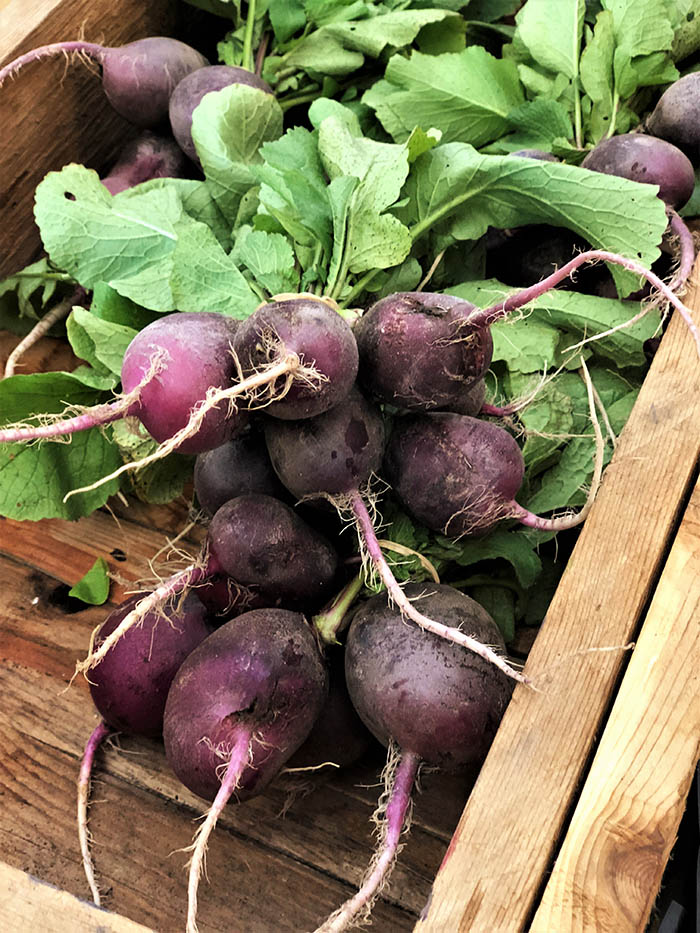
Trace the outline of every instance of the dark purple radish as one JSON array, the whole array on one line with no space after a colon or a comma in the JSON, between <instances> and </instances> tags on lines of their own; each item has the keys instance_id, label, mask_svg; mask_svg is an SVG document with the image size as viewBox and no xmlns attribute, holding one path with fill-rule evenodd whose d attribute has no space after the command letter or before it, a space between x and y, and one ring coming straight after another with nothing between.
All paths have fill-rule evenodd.
<instances>
[{"instance_id":1,"label":"dark purple radish","mask_svg":"<svg viewBox=\"0 0 700 933\"><path fill-rule=\"evenodd\" d=\"M328 696L308 737L288 761L286 771L315 771L325 766L348 767L358 761L369 750L373 739L356 712L350 698L345 680L344 661L344 652L336 648L327 655L329 674L329 689Z\"/></svg>"},{"instance_id":2,"label":"dark purple radish","mask_svg":"<svg viewBox=\"0 0 700 933\"><path fill-rule=\"evenodd\" d=\"M390 606L384 593L367 601L356 613L348 633L345 657L346 680L350 697L361 719L380 742L389 747L384 800L380 802L379 814L382 818L378 847L359 890L318 929L316 933L341 933L367 914L391 871L410 810L412 790L421 762L453 773L475 768L483 762L509 700L512 686L506 677L483 659L405 622L401 612ZM406 587L409 597L421 597L429 614L445 618L452 627L470 632L481 641L495 645L501 653L505 646L496 624L480 605L450 586L413 584Z\"/></svg>"},{"instance_id":3,"label":"dark purple radish","mask_svg":"<svg viewBox=\"0 0 700 933\"><path fill-rule=\"evenodd\" d=\"M198 501L204 511L211 516L226 502L240 495L256 493L280 498L285 493L273 469L262 434L251 430L212 450L200 454L196 460L194 470L194 486Z\"/></svg>"},{"instance_id":4,"label":"dark purple radish","mask_svg":"<svg viewBox=\"0 0 700 933\"><path fill-rule=\"evenodd\" d=\"M126 350L122 366L122 387L125 395L113 402L95 407L76 417L57 421L38 427L0 430L0 442L14 442L69 435L78 431L110 423L127 416L136 417L159 443L177 438L167 450L176 449L181 453L197 453L219 446L244 427L246 417L244 412L230 412L227 406L210 406L186 436L180 437L192 419L191 413L213 387L230 386L236 371L231 348L238 322L224 315L212 313L178 313L162 317L140 331ZM126 464L113 475L146 463L147 459L136 464Z\"/></svg>"},{"instance_id":5,"label":"dark purple radish","mask_svg":"<svg viewBox=\"0 0 700 933\"><path fill-rule=\"evenodd\" d=\"M31 62L75 53L77 57L90 59L101 66L103 90L113 109L130 122L141 127L155 126L167 119L169 100L175 88L187 74L208 65L208 61L196 50L177 40L166 37L141 38L117 49L83 41L71 41L55 43L32 50L11 62L0 71L0 85L8 76L14 76L22 67Z\"/></svg>"},{"instance_id":6,"label":"dark purple radish","mask_svg":"<svg viewBox=\"0 0 700 933\"><path fill-rule=\"evenodd\" d=\"M101 179L103 184L113 195L151 179L169 177L178 178L185 177L185 158L177 144L171 139L145 131L123 149L117 162L111 169L108 175Z\"/></svg>"},{"instance_id":7,"label":"dark purple radish","mask_svg":"<svg viewBox=\"0 0 700 933\"><path fill-rule=\"evenodd\" d=\"M148 595L140 600L107 638L91 650L87 658L76 666L79 672L87 672L101 662L127 632L149 614L158 611L162 605L190 588L209 581L223 574L232 578L234 582L250 588L261 598L277 603L284 598L295 605L318 605L332 588L338 565L337 555L327 540L303 521L285 504L268 496L250 495L230 501L217 511L211 521L203 553L187 567L167 579Z\"/></svg>"},{"instance_id":8,"label":"dark purple radish","mask_svg":"<svg viewBox=\"0 0 700 933\"><path fill-rule=\"evenodd\" d=\"M695 184L695 176L692 163L680 149L665 140L639 133L628 133L602 140L583 160L582 166L593 171L624 177L637 182L659 185L658 195L668 207L671 231L679 240L680 265L670 287L676 290L684 284L691 272L695 257L695 247L692 235L677 212L685 205L692 195Z\"/></svg>"},{"instance_id":9,"label":"dark purple radish","mask_svg":"<svg viewBox=\"0 0 700 933\"><path fill-rule=\"evenodd\" d=\"M264 599L252 588L242 586L223 573L219 573L197 586L197 597L201 601L216 623L220 624L253 609L268 608L268 601Z\"/></svg>"},{"instance_id":10,"label":"dark purple radish","mask_svg":"<svg viewBox=\"0 0 700 933\"><path fill-rule=\"evenodd\" d=\"M455 413L476 416L481 412L485 404L486 392L486 387L485 380L482 378L473 384L462 396L451 403L449 410Z\"/></svg>"},{"instance_id":11,"label":"dark purple radish","mask_svg":"<svg viewBox=\"0 0 700 933\"><path fill-rule=\"evenodd\" d=\"M382 401L403 409L424 410L447 408L460 400L473 384L483 377L490 365L493 345L488 328L462 333L463 320L475 307L465 301L448 295L415 292L393 294L374 304L357 323L354 330L360 356L359 381L368 392Z\"/></svg>"},{"instance_id":12,"label":"dark purple radish","mask_svg":"<svg viewBox=\"0 0 700 933\"><path fill-rule=\"evenodd\" d=\"M479 652L516 679L523 680L522 675L507 664L502 657L470 637L426 616L405 596L381 550L371 517L361 491L381 464L384 445L384 429L380 412L355 389L346 399L330 411L316 417L299 422L268 421L265 431L266 440L274 468L285 486L297 497L326 497L341 511L351 513L371 567L377 573L401 612L421 626L474 651Z\"/></svg>"},{"instance_id":13,"label":"dark purple radish","mask_svg":"<svg viewBox=\"0 0 700 933\"><path fill-rule=\"evenodd\" d=\"M270 94L274 93L269 85L254 73L243 68L223 65L209 65L183 77L174 89L169 102L169 115L173 136L182 150L193 162L200 164L191 133L193 112L206 94L221 90L232 85L246 85Z\"/></svg>"},{"instance_id":14,"label":"dark purple radish","mask_svg":"<svg viewBox=\"0 0 700 933\"><path fill-rule=\"evenodd\" d=\"M197 889L209 836L231 795L242 801L263 790L310 732L327 696L327 673L312 630L302 615L277 608L251 611L224 625L188 657L173 681L167 700L164 725L165 750L169 763L180 780L192 792L213 802L195 838L189 872L187 933L196 932Z\"/></svg>"},{"instance_id":15,"label":"dark purple radish","mask_svg":"<svg viewBox=\"0 0 700 933\"><path fill-rule=\"evenodd\" d=\"M338 568L338 559L335 550L327 540L303 521L289 506L269 496L249 494L237 497L219 508L210 522L208 533L209 564L244 586L254 587L257 594L271 605L317 607L330 593Z\"/></svg>"},{"instance_id":16,"label":"dark purple radish","mask_svg":"<svg viewBox=\"0 0 700 933\"><path fill-rule=\"evenodd\" d=\"M646 123L647 132L676 146L685 153L695 166L700 165L700 73L694 72L681 78L666 89Z\"/></svg>"},{"instance_id":17,"label":"dark purple radish","mask_svg":"<svg viewBox=\"0 0 700 933\"><path fill-rule=\"evenodd\" d=\"M664 140L638 133L627 133L605 139L589 152L581 165L593 171L626 178L641 183L659 185L658 196L670 207L677 210L685 205L693 192L695 179L692 163L680 149Z\"/></svg>"},{"instance_id":18,"label":"dark purple radish","mask_svg":"<svg viewBox=\"0 0 700 933\"><path fill-rule=\"evenodd\" d=\"M593 482L586 504L578 513L552 518L540 518L522 507L514 500L524 478L524 462L518 444L507 431L494 423L451 413L432 413L406 416L396 420L387 448L384 465L385 475L409 513L429 528L452 538L486 533L500 521L511 518L539 530L555 532L579 525L588 515L599 484L602 468L603 440L595 415L595 405L589 381L589 401L596 439L596 453Z\"/></svg>"},{"instance_id":19,"label":"dark purple radish","mask_svg":"<svg viewBox=\"0 0 700 933\"><path fill-rule=\"evenodd\" d=\"M196 597L188 595L180 605L163 607L159 612L144 615L141 626L132 629L92 671L89 685L93 701L102 718L87 742L81 766L78 787L78 829L84 868L95 903L101 904L89 850L87 819L90 782L95 753L104 739L115 730L129 734L153 737L160 735L168 692L174 677L184 660L211 632L205 609ZM109 614L97 633L95 642L98 646L132 610L141 597L137 595L130 598Z\"/></svg>"},{"instance_id":20,"label":"dark purple radish","mask_svg":"<svg viewBox=\"0 0 700 933\"><path fill-rule=\"evenodd\" d=\"M312 417L328 410L347 396L355 381L358 367L357 343L350 327L335 309L324 300L301 296L297 298L272 302L261 307L241 325L236 335L235 348L244 375L249 377L281 367L271 388L271 396L264 412L276 418L294 420Z\"/></svg>"}]
</instances>

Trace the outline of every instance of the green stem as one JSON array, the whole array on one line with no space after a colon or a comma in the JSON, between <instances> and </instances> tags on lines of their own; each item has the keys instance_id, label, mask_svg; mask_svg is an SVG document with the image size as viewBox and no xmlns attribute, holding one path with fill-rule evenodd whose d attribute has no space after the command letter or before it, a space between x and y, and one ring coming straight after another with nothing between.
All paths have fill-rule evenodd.
<instances>
[{"instance_id":1,"label":"green stem","mask_svg":"<svg viewBox=\"0 0 700 933\"><path fill-rule=\"evenodd\" d=\"M358 575L350 580L323 611L312 618L312 623L319 634L322 641L326 644L338 644L337 635L345 628L344 622L351 607L360 593L364 585L364 575L362 571Z\"/></svg>"},{"instance_id":2,"label":"green stem","mask_svg":"<svg viewBox=\"0 0 700 933\"><path fill-rule=\"evenodd\" d=\"M574 88L574 110L575 132L575 144L578 149L583 149L582 124L582 117L580 93L578 85L578 81L576 81Z\"/></svg>"},{"instance_id":3,"label":"green stem","mask_svg":"<svg viewBox=\"0 0 700 933\"><path fill-rule=\"evenodd\" d=\"M350 258L349 242L351 242L353 225L351 215L348 220L343 247L343 255L336 274L328 292L329 296L336 300L343 288L347 277Z\"/></svg>"},{"instance_id":4,"label":"green stem","mask_svg":"<svg viewBox=\"0 0 700 933\"><path fill-rule=\"evenodd\" d=\"M316 100L321 93L318 88L313 91L309 91L309 92L285 99L280 100L279 102L283 112L288 110L295 106Z\"/></svg>"},{"instance_id":5,"label":"green stem","mask_svg":"<svg viewBox=\"0 0 700 933\"><path fill-rule=\"evenodd\" d=\"M605 138L610 138L614 135L617 114L619 106L619 94L616 89L614 94L610 125L606 134Z\"/></svg>"},{"instance_id":6,"label":"green stem","mask_svg":"<svg viewBox=\"0 0 700 933\"><path fill-rule=\"evenodd\" d=\"M73 277L65 273L31 272L21 271L12 275L12 278L34 278L59 281L74 282Z\"/></svg>"},{"instance_id":7,"label":"green stem","mask_svg":"<svg viewBox=\"0 0 700 933\"><path fill-rule=\"evenodd\" d=\"M253 53L252 44L255 21L256 0L248 0L248 6L242 56L242 66L253 73L255 69L255 62Z\"/></svg>"},{"instance_id":8,"label":"green stem","mask_svg":"<svg viewBox=\"0 0 700 933\"><path fill-rule=\"evenodd\" d=\"M345 309L365 288L368 283L377 275L380 270L378 269L372 269L367 272L358 280L344 300L338 304L341 309Z\"/></svg>"}]
</instances>

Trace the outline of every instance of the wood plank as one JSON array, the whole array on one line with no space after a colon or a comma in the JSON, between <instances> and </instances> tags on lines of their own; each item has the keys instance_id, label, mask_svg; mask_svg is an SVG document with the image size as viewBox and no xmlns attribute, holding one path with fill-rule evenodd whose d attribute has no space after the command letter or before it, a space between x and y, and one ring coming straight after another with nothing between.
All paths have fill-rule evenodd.
<instances>
[{"instance_id":1,"label":"wood plank","mask_svg":"<svg viewBox=\"0 0 700 933\"><path fill-rule=\"evenodd\" d=\"M644 604L658 576L659 564L700 453L700 368L694 346L684 326L674 318L661 345L605 477L595 506L586 523L525 668L539 692L518 685L438 875L423 917L415 929L421 933L462 930L513 933L526 926L571 806L627 653L611 649L633 640ZM689 300L697 315L700 297L696 288Z\"/></svg>"},{"instance_id":2,"label":"wood plank","mask_svg":"<svg viewBox=\"0 0 700 933\"><path fill-rule=\"evenodd\" d=\"M135 132L133 127L113 112L103 95L99 78L80 63L67 68L64 57L34 63L3 86L0 98L4 142L0 151L0 208L3 220L0 230L0 277L8 276L34 259L40 246L37 228L31 220L35 187L47 171L59 169L68 162L78 162L100 170L107 166ZM170 0L122 0L118 3L97 4L89 0L14 0L0 10L0 64L5 64L26 51L44 43L78 38L118 45L146 35L173 33L176 5Z\"/></svg>"},{"instance_id":3,"label":"wood plank","mask_svg":"<svg viewBox=\"0 0 700 933\"><path fill-rule=\"evenodd\" d=\"M531 933L620 933L645 929L680 822L700 752L700 484L699 480L672 548L565 839L531 927Z\"/></svg>"},{"instance_id":4,"label":"wood plank","mask_svg":"<svg viewBox=\"0 0 700 933\"><path fill-rule=\"evenodd\" d=\"M38 929L45 933L149 933L148 928L116 914L107 914L102 910L4 863L0 863L0 919L12 933L29 933Z\"/></svg>"}]
</instances>

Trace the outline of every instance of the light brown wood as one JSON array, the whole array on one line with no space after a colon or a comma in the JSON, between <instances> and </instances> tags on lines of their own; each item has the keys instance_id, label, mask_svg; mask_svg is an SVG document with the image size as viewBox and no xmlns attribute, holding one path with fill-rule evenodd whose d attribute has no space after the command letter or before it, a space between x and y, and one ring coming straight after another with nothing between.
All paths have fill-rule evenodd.
<instances>
[{"instance_id":1,"label":"light brown wood","mask_svg":"<svg viewBox=\"0 0 700 933\"><path fill-rule=\"evenodd\" d=\"M44 933L150 933L148 928L115 914L106 914L92 905L79 900L67 892L53 887L5 863L0 863L0 922L13 933L33 933L39 929Z\"/></svg>"},{"instance_id":2,"label":"light brown wood","mask_svg":"<svg viewBox=\"0 0 700 933\"><path fill-rule=\"evenodd\" d=\"M109 164L135 130L112 111L103 94L99 77L80 64L67 67L62 57L32 64L0 88L0 114L4 137L0 151L0 278L13 273L34 259L40 247L38 231L32 219L34 190L45 173L75 161L100 170ZM80 38L116 45L147 35L172 33L176 8L172 0L122 0L118 3L95 3L90 0L14 0L0 11L0 66L35 47L50 42Z\"/></svg>"},{"instance_id":3,"label":"light brown wood","mask_svg":"<svg viewBox=\"0 0 700 933\"><path fill-rule=\"evenodd\" d=\"M661 559L700 453L700 365L691 339L681 322L672 320L604 479L596 504L585 525L526 666L538 692L518 685L433 887L430 903L415 930L423 932L515 933L526 926L557 845L611 698L620 668L628 658L623 648L634 636L646 599L655 584ZM697 290L689 300L697 312L700 302Z\"/></svg>"},{"instance_id":4,"label":"light brown wood","mask_svg":"<svg viewBox=\"0 0 700 933\"><path fill-rule=\"evenodd\" d=\"M700 751L700 487L698 481L675 540L569 828L532 926L530 933L618 933L644 930L676 835Z\"/></svg>"}]
</instances>

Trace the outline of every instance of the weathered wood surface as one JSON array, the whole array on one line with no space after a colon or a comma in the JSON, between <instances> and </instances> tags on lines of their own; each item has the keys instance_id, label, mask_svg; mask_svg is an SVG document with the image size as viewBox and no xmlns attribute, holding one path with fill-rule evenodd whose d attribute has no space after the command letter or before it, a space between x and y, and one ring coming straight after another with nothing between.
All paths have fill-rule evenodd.
<instances>
[{"instance_id":1,"label":"weathered wood surface","mask_svg":"<svg viewBox=\"0 0 700 933\"><path fill-rule=\"evenodd\" d=\"M612 711L550 879L530 929L532 933L621 933L644 930L676 835L700 752L700 480L683 518Z\"/></svg>"},{"instance_id":2,"label":"weathered wood surface","mask_svg":"<svg viewBox=\"0 0 700 933\"><path fill-rule=\"evenodd\" d=\"M17 933L28 933L39 930L43 933L150 933L148 928L117 915L107 915L103 911L37 879L9 865L0 862L0 902L3 906L5 929Z\"/></svg>"},{"instance_id":3,"label":"weathered wood surface","mask_svg":"<svg viewBox=\"0 0 700 933\"><path fill-rule=\"evenodd\" d=\"M700 365L686 328L676 319L671 322L604 479L596 504L585 526L525 667L538 691L518 686L434 884L429 906L415 930L422 932L512 933L526 928L548 870L614 692L620 670L629 658L623 647L634 638L645 603L656 582L662 559L700 455ZM698 314L700 296L696 288L688 301ZM670 614L680 607L667 606Z\"/></svg>"},{"instance_id":4,"label":"weathered wood surface","mask_svg":"<svg viewBox=\"0 0 700 933\"><path fill-rule=\"evenodd\" d=\"M0 151L0 278L10 274L34 259L39 246L38 231L32 220L34 190L45 173L76 161L102 170L136 130L114 113L104 97L97 72L79 63L68 67L63 57L30 64L17 77L4 83L0 97L3 136ZM111 45L119 45L146 35L170 34L173 27L176 5L170 0L121 0L117 3L96 3L91 0L12 0L0 7L0 67L34 47L49 42L80 38L98 42L108 37Z\"/></svg>"}]
</instances>

